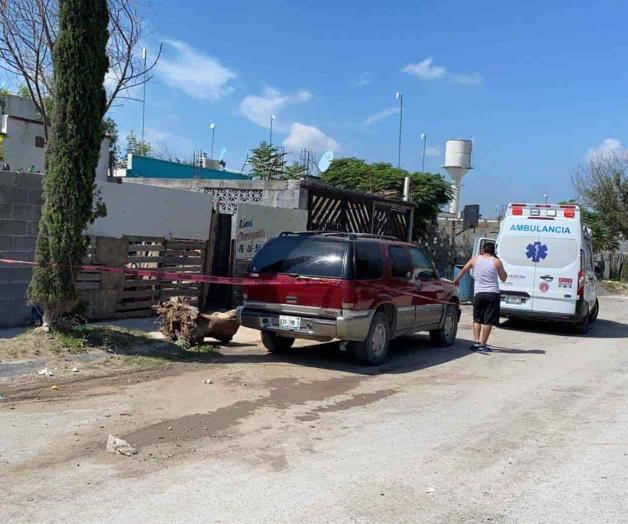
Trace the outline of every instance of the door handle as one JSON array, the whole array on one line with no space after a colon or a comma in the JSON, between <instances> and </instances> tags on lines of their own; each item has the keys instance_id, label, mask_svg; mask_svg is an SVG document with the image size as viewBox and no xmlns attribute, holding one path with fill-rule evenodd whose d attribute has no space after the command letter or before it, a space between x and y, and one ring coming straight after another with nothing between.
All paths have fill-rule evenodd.
<instances>
[{"instance_id":1,"label":"door handle","mask_svg":"<svg viewBox=\"0 0 628 524\"><path fill-rule=\"evenodd\" d=\"M552 282L554 278L553 276L549 275L544 275L540 277L543 280L547 282Z\"/></svg>"}]
</instances>

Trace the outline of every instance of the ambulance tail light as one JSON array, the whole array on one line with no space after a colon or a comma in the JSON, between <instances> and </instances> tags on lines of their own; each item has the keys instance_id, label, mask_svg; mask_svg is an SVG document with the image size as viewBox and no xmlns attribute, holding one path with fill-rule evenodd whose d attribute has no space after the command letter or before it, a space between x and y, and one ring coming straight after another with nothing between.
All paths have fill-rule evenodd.
<instances>
[{"instance_id":1,"label":"ambulance tail light","mask_svg":"<svg viewBox=\"0 0 628 524\"><path fill-rule=\"evenodd\" d=\"M519 206L513 206L512 209L512 215L519 216L523 215L523 208Z\"/></svg>"},{"instance_id":2,"label":"ambulance tail light","mask_svg":"<svg viewBox=\"0 0 628 524\"><path fill-rule=\"evenodd\" d=\"M582 250L580 253L580 269L578 273L578 286L577 290L578 298L584 297L585 272L584 269L584 253Z\"/></svg>"},{"instance_id":3,"label":"ambulance tail light","mask_svg":"<svg viewBox=\"0 0 628 524\"><path fill-rule=\"evenodd\" d=\"M565 218L575 218L575 211L577 206L576 205L568 204L564 204L559 207L565 211L563 213Z\"/></svg>"}]
</instances>

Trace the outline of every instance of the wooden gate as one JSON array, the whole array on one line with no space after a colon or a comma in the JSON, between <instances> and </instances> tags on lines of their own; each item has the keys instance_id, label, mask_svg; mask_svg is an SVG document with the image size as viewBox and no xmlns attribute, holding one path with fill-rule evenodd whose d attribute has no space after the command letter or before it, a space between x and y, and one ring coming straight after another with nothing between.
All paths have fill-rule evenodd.
<instances>
[{"instance_id":1,"label":"wooden gate","mask_svg":"<svg viewBox=\"0 0 628 524\"><path fill-rule=\"evenodd\" d=\"M411 236L414 205L410 203L386 199L376 195L349 190L333 188L316 182L308 181L301 186L307 193L308 224L307 228L311 231L334 231L360 233L367 233L393 236L402 240L409 240Z\"/></svg>"},{"instance_id":2,"label":"wooden gate","mask_svg":"<svg viewBox=\"0 0 628 524\"><path fill-rule=\"evenodd\" d=\"M128 237L128 255L126 267L142 269L157 269L165 271L184 273L204 273L206 261L207 243L203 241L176 239L165 239L141 237ZM125 274L121 293L116 313L116 317L127 317L150 316L154 314L152 307L173 297L188 297L193 305L199 305L202 294L202 284L189 280L173 280L154 277L146 277L130 274Z\"/></svg>"}]
</instances>

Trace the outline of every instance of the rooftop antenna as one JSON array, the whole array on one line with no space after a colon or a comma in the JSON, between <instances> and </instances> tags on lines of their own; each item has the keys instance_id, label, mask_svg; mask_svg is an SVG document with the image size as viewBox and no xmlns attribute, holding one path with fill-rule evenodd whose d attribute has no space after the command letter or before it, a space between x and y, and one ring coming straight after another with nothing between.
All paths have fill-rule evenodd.
<instances>
[{"instance_id":1,"label":"rooftop antenna","mask_svg":"<svg viewBox=\"0 0 628 524\"><path fill-rule=\"evenodd\" d=\"M449 211L454 215L454 218L458 217L462 180L469 170L472 169L471 162L471 156L473 144L472 140L466 139L455 139L451 140L447 140L445 146L445 161L443 167L448 173L454 182L453 187L453 196Z\"/></svg>"}]
</instances>

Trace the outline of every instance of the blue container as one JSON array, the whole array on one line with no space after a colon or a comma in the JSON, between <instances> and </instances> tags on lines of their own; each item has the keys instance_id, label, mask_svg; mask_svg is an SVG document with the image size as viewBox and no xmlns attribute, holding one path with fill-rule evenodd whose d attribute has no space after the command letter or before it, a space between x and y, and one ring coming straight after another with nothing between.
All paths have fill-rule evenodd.
<instances>
[{"instance_id":1,"label":"blue container","mask_svg":"<svg viewBox=\"0 0 628 524\"><path fill-rule=\"evenodd\" d=\"M472 276L468 273L461 278L459 285L460 302L470 302L473 300L474 290L474 280ZM454 269L454 279L461 271L463 266L456 266Z\"/></svg>"}]
</instances>

